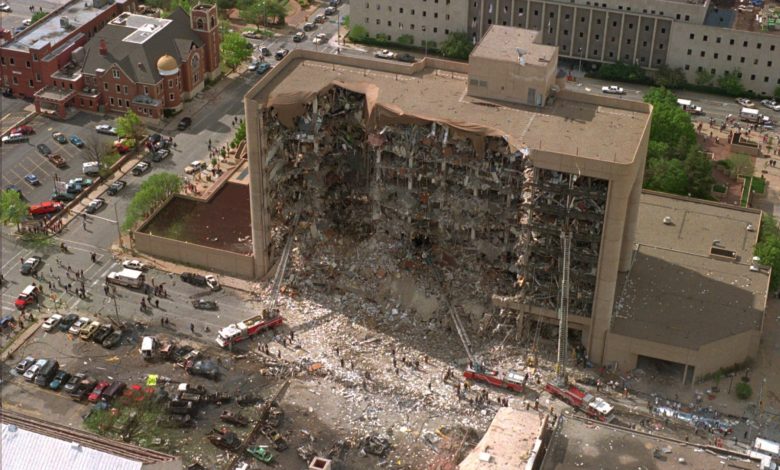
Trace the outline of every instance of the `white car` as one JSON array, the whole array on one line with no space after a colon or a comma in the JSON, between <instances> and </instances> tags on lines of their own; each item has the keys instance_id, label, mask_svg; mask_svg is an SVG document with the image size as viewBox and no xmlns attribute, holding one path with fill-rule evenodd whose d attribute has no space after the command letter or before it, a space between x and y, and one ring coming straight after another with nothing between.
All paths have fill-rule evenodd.
<instances>
[{"instance_id":1,"label":"white car","mask_svg":"<svg viewBox=\"0 0 780 470\"><path fill-rule=\"evenodd\" d=\"M622 95L626 93L625 92L623 88L618 86L612 85L608 86L604 86L602 87L602 91L603 93L612 94Z\"/></svg>"},{"instance_id":2,"label":"white car","mask_svg":"<svg viewBox=\"0 0 780 470\"><path fill-rule=\"evenodd\" d=\"M750 99L744 98L737 98L736 101L739 104L744 107L750 108L754 108L755 107L755 103L753 103Z\"/></svg>"},{"instance_id":3,"label":"white car","mask_svg":"<svg viewBox=\"0 0 780 470\"><path fill-rule=\"evenodd\" d=\"M105 200L101 198L94 198L88 205L84 211L88 214L93 214L99 211L105 204Z\"/></svg>"},{"instance_id":4,"label":"white car","mask_svg":"<svg viewBox=\"0 0 780 470\"><path fill-rule=\"evenodd\" d=\"M780 111L780 102L775 101L775 100L766 99L761 101L762 105L775 111Z\"/></svg>"},{"instance_id":5,"label":"white car","mask_svg":"<svg viewBox=\"0 0 780 470\"><path fill-rule=\"evenodd\" d=\"M327 42L328 38L327 39L327 34L323 33L320 33L316 35L312 41L315 44L323 44Z\"/></svg>"},{"instance_id":6,"label":"white car","mask_svg":"<svg viewBox=\"0 0 780 470\"><path fill-rule=\"evenodd\" d=\"M195 160L190 163L184 170L186 174L192 174L203 169L205 166L204 162L199 160Z\"/></svg>"},{"instance_id":7,"label":"white car","mask_svg":"<svg viewBox=\"0 0 780 470\"><path fill-rule=\"evenodd\" d=\"M130 259L132 260L127 260L122 263L123 267L129 269L140 271L144 271L148 268L147 267L144 263L140 261L135 259Z\"/></svg>"},{"instance_id":8,"label":"white car","mask_svg":"<svg viewBox=\"0 0 780 470\"><path fill-rule=\"evenodd\" d=\"M375 53L374 55L376 58L387 59L391 59L389 60L395 59L396 55L395 53L389 50L385 49Z\"/></svg>"},{"instance_id":9,"label":"white car","mask_svg":"<svg viewBox=\"0 0 780 470\"><path fill-rule=\"evenodd\" d=\"M30 26L32 23L32 19L26 19L22 21L22 25L26 27Z\"/></svg>"},{"instance_id":10,"label":"white car","mask_svg":"<svg viewBox=\"0 0 780 470\"><path fill-rule=\"evenodd\" d=\"M81 317L69 328L68 333L75 335L79 334L80 331L82 327L90 323L90 319L86 317Z\"/></svg>"},{"instance_id":11,"label":"white car","mask_svg":"<svg viewBox=\"0 0 780 470\"><path fill-rule=\"evenodd\" d=\"M221 289L220 283L219 282L216 276L208 274L204 276L206 280L207 286L213 291L217 291Z\"/></svg>"},{"instance_id":12,"label":"white car","mask_svg":"<svg viewBox=\"0 0 780 470\"><path fill-rule=\"evenodd\" d=\"M260 62L258 61L254 61L248 66L247 70L250 71L256 71L258 67Z\"/></svg>"},{"instance_id":13,"label":"white car","mask_svg":"<svg viewBox=\"0 0 780 470\"><path fill-rule=\"evenodd\" d=\"M43 323L42 327L44 331L50 331L58 326L63 317L59 314L53 314Z\"/></svg>"},{"instance_id":14,"label":"white car","mask_svg":"<svg viewBox=\"0 0 780 470\"><path fill-rule=\"evenodd\" d=\"M26 381L31 382L35 379L35 377L39 371L46 363L48 359L40 359L28 369L25 372L23 376Z\"/></svg>"},{"instance_id":15,"label":"white car","mask_svg":"<svg viewBox=\"0 0 780 470\"><path fill-rule=\"evenodd\" d=\"M0 11L5 12L11 12L12 10L10 6L7 3L3 2L4 3L0 3Z\"/></svg>"},{"instance_id":16,"label":"white car","mask_svg":"<svg viewBox=\"0 0 780 470\"><path fill-rule=\"evenodd\" d=\"M100 124L95 126L95 128L96 132L109 135L116 136L117 132L115 128L107 124Z\"/></svg>"}]
</instances>

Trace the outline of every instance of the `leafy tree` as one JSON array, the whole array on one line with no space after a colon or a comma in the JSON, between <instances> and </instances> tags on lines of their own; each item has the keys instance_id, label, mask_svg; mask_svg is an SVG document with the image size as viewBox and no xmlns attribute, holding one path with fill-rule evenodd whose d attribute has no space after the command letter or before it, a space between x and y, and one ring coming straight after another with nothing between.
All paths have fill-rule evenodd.
<instances>
[{"instance_id":1,"label":"leafy tree","mask_svg":"<svg viewBox=\"0 0 780 470\"><path fill-rule=\"evenodd\" d=\"M676 102L676 96L670 91L664 88L651 88L643 99L654 106L651 121L651 131L650 140L660 142L667 146L667 157L671 157L683 159L687 156L690 147L696 145L696 133L692 123L690 115L680 108Z\"/></svg>"},{"instance_id":2,"label":"leafy tree","mask_svg":"<svg viewBox=\"0 0 780 470\"><path fill-rule=\"evenodd\" d=\"M717 79L717 85L726 93L733 96L738 96L744 93L745 89L740 78L740 73L738 69L731 70L731 72L727 71Z\"/></svg>"},{"instance_id":3,"label":"leafy tree","mask_svg":"<svg viewBox=\"0 0 780 470\"><path fill-rule=\"evenodd\" d=\"M240 15L242 19L252 24L259 26L268 24L269 19L274 23L283 25L290 8L289 0L241 0L239 3Z\"/></svg>"},{"instance_id":4,"label":"leafy tree","mask_svg":"<svg viewBox=\"0 0 780 470\"><path fill-rule=\"evenodd\" d=\"M652 79L648 77L644 69L638 65L618 62L613 64L602 64L594 74L598 78L605 80L616 81L621 81L637 83L643 83L647 84L652 83Z\"/></svg>"},{"instance_id":5,"label":"leafy tree","mask_svg":"<svg viewBox=\"0 0 780 470\"><path fill-rule=\"evenodd\" d=\"M775 291L780 287L780 230L778 227L777 222L772 215L765 212L762 216L762 222L759 234L759 240L754 249L754 255L760 258L761 264L771 266L772 268L772 275L770 281L770 290Z\"/></svg>"},{"instance_id":6,"label":"leafy tree","mask_svg":"<svg viewBox=\"0 0 780 470\"><path fill-rule=\"evenodd\" d=\"M696 147L692 147L683 163L684 168L688 179L687 192L693 197L704 199L711 199L711 189L715 181L712 175L712 163L705 153Z\"/></svg>"},{"instance_id":7,"label":"leafy tree","mask_svg":"<svg viewBox=\"0 0 780 470\"><path fill-rule=\"evenodd\" d=\"M350 16L348 15L346 15L342 17L342 24L345 28L349 29L350 27Z\"/></svg>"},{"instance_id":8,"label":"leafy tree","mask_svg":"<svg viewBox=\"0 0 780 470\"><path fill-rule=\"evenodd\" d=\"M134 139L137 142L141 140L145 134L146 130L146 126L145 125L138 115L131 110L129 110L122 116L116 119L116 125L117 133L120 138Z\"/></svg>"},{"instance_id":9,"label":"leafy tree","mask_svg":"<svg viewBox=\"0 0 780 470\"><path fill-rule=\"evenodd\" d=\"M18 230L20 224L27 218L29 206L22 198L20 192L11 189L0 192L0 222L4 225L16 225Z\"/></svg>"},{"instance_id":10,"label":"leafy tree","mask_svg":"<svg viewBox=\"0 0 780 470\"><path fill-rule=\"evenodd\" d=\"M223 35L220 47L222 59L227 66L234 70L239 65L251 57L252 51L250 43L240 34L236 32L230 32Z\"/></svg>"},{"instance_id":11,"label":"leafy tree","mask_svg":"<svg viewBox=\"0 0 780 470\"><path fill-rule=\"evenodd\" d=\"M648 189L670 193L684 195L688 195L688 178L682 161L677 159L663 159L657 158L648 161L645 173L645 178L644 187Z\"/></svg>"},{"instance_id":12,"label":"leafy tree","mask_svg":"<svg viewBox=\"0 0 780 470\"><path fill-rule=\"evenodd\" d=\"M48 14L48 12L42 11L37 11L32 15L31 20L31 24L33 24L37 22Z\"/></svg>"},{"instance_id":13,"label":"leafy tree","mask_svg":"<svg viewBox=\"0 0 780 470\"><path fill-rule=\"evenodd\" d=\"M752 159L749 155L737 153L738 154L732 154L729 159L730 165L730 175L735 178L741 175L752 176L754 171L754 164Z\"/></svg>"},{"instance_id":14,"label":"leafy tree","mask_svg":"<svg viewBox=\"0 0 780 470\"><path fill-rule=\"evenodd\" d=\"M361 42L368 38L369 34L365 27L361 25L354 25L350 30L347 35L350 40L354 42Z\"/></svg>"},{"instance_id":15,"label":"leafy tree","mask_svg":"<svg viewBox=\"0 0 780 470\"><path fill-rule=\"evenodd\" d=\"M666 65L661 65L655 75L655 83L657 86L669 88L681 88L687 83L684 72L681 68L672 68Z\"/></svg>"},{"instance_id":16,"label":"leafy tree","mask_svg":"<svg viewBox=\"0 0 780 470\"><path fill-rule=\"evenodd\" d=\"M446 40L441 43L439 50L445 57L454 59L467 60L474 47L474 45L468 34L464 32L453 32L448 35Z\"/></svg>"},{"instance_id":17,"label":"leafy tree","mask_svg":"<svg viewBox=\"0 0 780 470\"><path fill-rule=\"evenodd\" d=\"M409 34L405 34L407 35L402 35L398 37L398 43L404 45L410 45L414 44L414 36Z\"/></svg>"},{"instance_id":18,"label":"leafy tree","mask_svg":"<svg viewBox=\"0 0 780 470\"><path fill-rule=\"evenodd\" d=\"M712 73L702 68L702 69L697 70L695 77L695 84L702 86L706 86L711 85L715 77Z\"/></svg>"},{"instance_id":19,"label":"leafy tree","mask_svg":"<svg viewBox=\"0 0 780 470\"><path fill-rule=\"evenodd\" d=\"M261 2L251 2L251 1L241 5L239 13L240 18L249 24L253 24L259 27L267 25L268 19L267 10Z\"/></svg>"},{"instance_id":20,"label":"leafy tree","mask_svg":"<svg viewBox=\"0 0 780 470\"><path fill-rule=\"evenodd\" d=\"M773 93L775 98L780 99L780 85L774 89L774 93Z\"/></svg>"},{"instance_id":21,"label":"leafy tree","mask_svg":"<svg viewBox=\"0 0 780 470\"><path fill-rule=\"evenodd\" d=\"M674 106L677 104L677 96L667 88L662 86L660 87L654 87L649 89L643 97L643 101L651 104L654 106L658 106L664 104Z\"/></svg>"},{"instance_id":22,"label":"leafy tree","mask_svg":"<svg viewBox=\"0 0 780 470\"><path fill-rule=\"evenodd\" d=\"M246 139L246 126L245 121L242 121L236 131L233 139L231 143L234 144L231 146L237 146L242 141Z\"/></svg>"},{"instance_id":23,"label":"leafy tree","mask_svg":"<svg viewBox=\"0 0 780 470\"><path fill-rule=\"evenodd\" d=\"M123 230L130 230L140 221L146 217L163 202L173 195L181 190L182 184L182 179L177 175L172 173L164 172L152 175L143 182L133 197L126 212L125 220L122 225Z\"/></svg>"},{"instance_id":24,"label":"leafy tree","mask_svg":"<svg viewBox=\"0 0 780 470\"><path fill-rule=\"evenodd\" d=\"M744 382L740 382L735 386L735 391L738 398L742 400L746 400L750 398L752 394L752 388L748 383Z\"/></svg>"}]
</instances>

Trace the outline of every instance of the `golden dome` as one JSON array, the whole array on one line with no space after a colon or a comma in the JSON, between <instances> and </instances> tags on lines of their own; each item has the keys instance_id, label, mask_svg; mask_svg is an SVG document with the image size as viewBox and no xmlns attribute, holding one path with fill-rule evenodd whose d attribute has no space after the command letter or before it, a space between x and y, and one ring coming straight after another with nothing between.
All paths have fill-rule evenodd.
<instances>
[{"instance_id":1,"label":"golden dome","mask_svg":"<svg viewBox=\"0 0 780 470\"><path fill-rule=\"evenodd\" d=\"M160 72L172 72L178 70L178 65L176 59L170 55L167 54L160 57L157 62L157 67Z\"/></svg>"}]
</instances>

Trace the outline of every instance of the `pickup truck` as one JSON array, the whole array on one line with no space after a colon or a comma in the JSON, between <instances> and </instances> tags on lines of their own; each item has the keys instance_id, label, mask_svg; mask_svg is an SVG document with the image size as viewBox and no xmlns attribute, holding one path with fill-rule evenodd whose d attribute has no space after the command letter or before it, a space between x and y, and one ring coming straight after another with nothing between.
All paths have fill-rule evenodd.
<instances>
[{"instance_id":1,"label":"pickup truck","mask_svg":"<svg viewBox=\"0 0 780 470\"><path fill-rule=\"evenodd\" d=\"M57 168L62 168L66 166L67 164L64 158L62 157L58 154L48 154L46 157L49 161L51 163Z\"/></svg>"}]
</instances>

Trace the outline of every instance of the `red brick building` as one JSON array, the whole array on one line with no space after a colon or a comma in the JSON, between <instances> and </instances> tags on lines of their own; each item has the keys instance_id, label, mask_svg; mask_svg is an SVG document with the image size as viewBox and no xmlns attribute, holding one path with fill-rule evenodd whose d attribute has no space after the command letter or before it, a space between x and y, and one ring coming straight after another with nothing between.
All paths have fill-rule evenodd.
<instances>
[{"instance_id":1,"label":"red brick building","mask_svg":"<svg viewBox=\"0 0 780 470\"><path fill-rule=\"evenodd\" d=\"M71 24L65 16L73 14L73 9L58 10L27 31L0 47L0 62L4 84L17 96L34 97L37 111L65 118L69 107L99 111L124 112L131 109L141 116L159 119L166 110L175 111L181 109L183 103L203 88L206 79L216 78L219 74L219 39L216 7L212 5L198 5L192 8L191 15L178 8L169 18L156 18L122 11L123 4L104 5L102 11L77 1L70 4L77 10L88 11L91 16L64 35L64 24ZM45 41L47 56L42 56L39 46Z\"/></svg>"}]
</instances>

